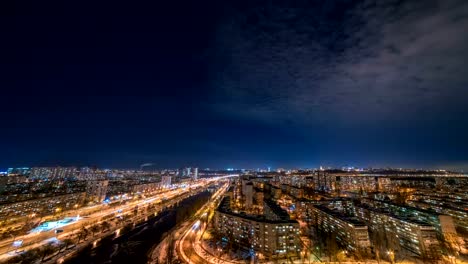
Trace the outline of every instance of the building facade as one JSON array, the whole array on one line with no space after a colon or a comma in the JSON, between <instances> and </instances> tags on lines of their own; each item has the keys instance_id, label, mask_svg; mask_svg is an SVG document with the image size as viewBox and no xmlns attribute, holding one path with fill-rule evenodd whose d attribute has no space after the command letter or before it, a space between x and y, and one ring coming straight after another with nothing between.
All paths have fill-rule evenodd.
<instances>
[{"instance_id":1,"label":"building facade","mask_svg":"<svg viewBox=\"0 0 468 264\"><path fill-rule=\"evenodd\" d=\"M227 239L245 248L254 250L256 252L262 254L268 258L291 256L298 256L301 250L299 235L299 223L284 217L284 213L276 217L270 217L276 213L270 212L268 215L262 216L249 215L244 213L235 213L230 208L230 197L225 197L216 211L214 221L215 228L217 232Z\"/></svg>"}]
</instances>

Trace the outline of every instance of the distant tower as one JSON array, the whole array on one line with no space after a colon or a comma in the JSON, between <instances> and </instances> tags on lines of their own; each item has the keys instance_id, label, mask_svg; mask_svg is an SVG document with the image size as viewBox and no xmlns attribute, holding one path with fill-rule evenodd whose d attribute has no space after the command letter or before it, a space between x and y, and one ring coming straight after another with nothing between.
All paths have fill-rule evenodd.
<instances>
[{"instance_id":1,"label":"distant tower","mask_svg":"<svg viewBox=\"0 0 468 264\"><path fill-rule=\"evenodd\" d=\"M198 178L198 168L194 168L193 180L197 180Z\"/></svg>"}]
</instances>

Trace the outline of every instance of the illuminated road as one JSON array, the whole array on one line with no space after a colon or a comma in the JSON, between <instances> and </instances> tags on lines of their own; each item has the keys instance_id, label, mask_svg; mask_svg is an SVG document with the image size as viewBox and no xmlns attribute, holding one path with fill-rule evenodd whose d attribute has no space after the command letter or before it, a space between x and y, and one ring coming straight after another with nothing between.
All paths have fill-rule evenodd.
<instances>
[{"instance_id":1,"label":"illuminated road","mask_svg":"<svg viewBox=\"0 0 468 264\"><path fill-rule=\"evenodd\" d=\"M24 247L20 248L20 250L28 250L42 245L52 241L56 238L59 240L70 236L84 228L88 227L101 221L102 218L111 215L126 215L132 213L135 208L148 205L159 202L159 199L163 196L169 200L173 199L175 196L182 195L189 191L185 191L173 190L157 196L138 201L134 201L124 205L116 207L108 208L103 207L101 210L84 218L80 218L65 226L58 228L54 228L48 231L38 232L31 233L23 236L17 237L16 240L22 240ZM5 256L8 251L13 251L9 253L14 253L10 240L10 241L4 242L0 248L0 259L8 256ZM64 230L57 235L55 233L57 229ZM121 213L116 213L117 211L121 211ZM133 222L133 220L129 220L128 222ZM114 227L119 226L116 223Z\"/></svg>"},{"instance_id":2,"label":"illuminated road","mask_svg":"<svg viewBox=\"0 0 468 264\"><path fill-rule=\"evenodd\" d=\"M24 245L18 249L20 252L36 248L53 241L57 239L62 240L69 237L72 237L81 230L104 221L103 218L108 218L111 224L110 231L114 231L130 223L142 222L148 215L148 209L150 205L154 207L151 211L157 212L161 211L162 207L172 205L179 201L184 194L189 194L192 190L207 186L213 182L227 177L218 177L202 180L197 183L190 185L190 188L181 188L172 190L139 200L130 201L123 205L110 207L106 205L100 205L99 210L85 217L76 220L60 228L53 228L48 231L30 233L25 235L16 237L15 241L22 240ZM12 244L12 239L8 239L0 242L0 262L16 254ZM111 220L119 216L128 218L124 221L120 221L116 223ZM57 234L55 233L57 229L64 230ZM87 210L87 207L81 210ZM164 199L163 203L160 202Z\"/></svg>"},{"instance_id":3,"label":"illuminated road","mask_svg":"<svg viewBox=\"0 0 468 264\"><path fill-rule=\"evenodd\" d=\"M176 243L176 250L182 260L187 263L192 264L214 263L232 263L228 262L224 262L208 253L201 247L201 238L208 224L207 218L211 210L214 210L220 199L229 186L225 185L215 194L213 196L212 202L204 206L196 215L195 220L192 220L182 227L182 234Z\"/></svg>"},{"instance_id":4,"label":"illuminated road","mask_svg":"<svg viewBox=\"0 0 468 264\"><path fill-rule=\"evenodd\" d=\"M220 257L222 252L219 252L220 254L209 252L202 245L202 237L207 227L209 220L207 217L210 213L210 211L215 209L223 194L227 189L228 186L223 186L213 197L212 201L200 209L195 216L195 218L190 220L185 224L175 233L181 233L176 242L175 248L180 259L186 263L193 264L204 264L208 263L213 264L245 264L246 260L235 260L223 258ZM269 264L279 263L298 264L317 262L310 257L305 259L298 259L294 260L290 259L272 260L273 261L264 260L260 263ZM361 262L342 262L320 262L326 264L350 264L363 263ZM388 262L380 260L380 264L389 264ZM377 261L368 261L365 263L370 263L377 264ZM254 263L254 260L247 260L249 262Z\"/></svg>"}]
</instances>

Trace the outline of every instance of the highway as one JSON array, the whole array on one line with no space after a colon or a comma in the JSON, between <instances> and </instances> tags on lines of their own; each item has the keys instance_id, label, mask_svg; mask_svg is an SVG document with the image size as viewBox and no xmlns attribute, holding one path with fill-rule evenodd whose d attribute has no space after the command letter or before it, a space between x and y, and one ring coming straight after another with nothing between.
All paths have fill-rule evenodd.
<instances>
[{"instance_id":1,"label":"highway","mask_svg":"<svg viewBox=\"0 0 468 264\"><path fill-rule=\"evenodd\" d=\"M209 221L210 212L216 208L224 193L230 185L227 184L213 195L212 201L200 209L194 217L177 232L182 234L176 242L176 250L181 260L187 263L192 264L215 263L231 263L229 262L224 262L221 260L206 252L201 246L201 239Z\"/></svg>"},{"instance_id":2,"label":"highway","mask_svg":"<svg viewBox=\"0 0 468 264\"><path fill-rule=\"evenodd\" d=\"M202 245L202 238L205 231L210 220L207 216L210 216L210 211L215 209L227 188L221 188L214 196L211 202L200 209L195 216L180 228L175 234L178 234L175 248L180 260L186 263L191 264L245 264L247 260L236 260L221 258L222 254L214 254L206 250ZM277 264L275 263L290 264L318 263L329 264L355 264L364 263L359 261L353 262L345 262L347 261L335 262L321 261L317 259L313 259L309 255L309 258L294 260L290 259L272 260L264 260L260 261L256 260L250 260L249 263ZM389 264L391 263L380 259L379 264ZM366 261L366 263L378 264L374 259L373 261ZM412 262L407 262L408 264L412 264Z\"/></svg>"},{"instance_id":3,"label":"highway","mask_svg":"<svg viewBox=\"0 0 468 264\"><path fill-rule=\"evenodd\" d=\"M85 208L81 209L82 212L90 209L94 212L84 217L74 217L72 221L66 225L56 228L52 228L48 231L32 232L15 238L15 241L22 241L22 246L18 248L14 248L12 244L12 239L8 239L0 242L0 262L1 262L21 252L37 248L45 244L61 241L67 238L76 238L78 233L85 228L89 228L93 225L106 221L110 224L109 231L117 231L122 227L131 223L136 223L144 221L149 214L161 211L164 206L169 206L177 202L183 197L191 193L191 191L207 186L213 182L226 177L219 177L201 180L196 183L190 185L190 188L182 188L170 190L153 196L128 202L117 206L99 205L98 211L96 208ZM59 234L55 234L57 229L62 230Z\"/></svg>"}]
</instances>

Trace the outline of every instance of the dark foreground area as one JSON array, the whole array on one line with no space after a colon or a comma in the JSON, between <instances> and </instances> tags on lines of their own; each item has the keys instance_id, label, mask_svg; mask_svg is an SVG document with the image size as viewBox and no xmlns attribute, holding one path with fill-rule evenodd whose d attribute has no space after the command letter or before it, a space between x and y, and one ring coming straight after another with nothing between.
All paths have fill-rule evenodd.
<instances>
[{"instance_id":1,"label":"dark foreground area","mask_svg":"<svg viewBox=\"0 0 468 264\"><path fill-rule=\"evenodd\" d=\"M96 246L90 245L77 254L77 256L66 261L65 264L119 263L146 264L148 260L148 254L151 249L160 242L166 233L178 224L183 222L193 214L209 200L212 194L206 190L200 193L185 199L174 206L162 211L161 213L145 222L135 226L129 225L122 229L122 235L116 238L112 235L105 238L98 242Z\"/></svg>"}]
</instances>

